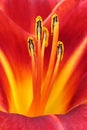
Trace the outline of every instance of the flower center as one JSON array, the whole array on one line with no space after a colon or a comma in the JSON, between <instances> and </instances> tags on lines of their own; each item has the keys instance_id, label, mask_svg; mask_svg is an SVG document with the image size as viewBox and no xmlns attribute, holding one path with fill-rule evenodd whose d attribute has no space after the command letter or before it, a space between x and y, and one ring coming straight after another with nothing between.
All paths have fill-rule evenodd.
<instances>
[{"instance_id":1,"label":"flower center","mask_svg":"<svg viewBox=\"0 0 87 130\"><path fill-rule=\"evenodd\" d=\"M53 36L53 38L51 52L48 67L46 74L45 79L43 78L44 66L44 62L45 56L44 58L45 51L45 47L49 46L48 45L49 35L48 29L45 27L44 27L42 18L39 15L36 19L35 29L36 41L31 37L28 37L28 47L29 53L31 57L32 71L32 76L33 94L33 100L30 109L29 113L31 113L31 112L35 115L39 115L43 113L47 102L51 92L53 84L54 84L57 74L59 66L59 64L63 57L64 50L64 46L62 42L60 41L58 41L59 31L59 23L57 15L56 14L52 16L51 28L51 32Z\"/></svg>"}]
</instances>

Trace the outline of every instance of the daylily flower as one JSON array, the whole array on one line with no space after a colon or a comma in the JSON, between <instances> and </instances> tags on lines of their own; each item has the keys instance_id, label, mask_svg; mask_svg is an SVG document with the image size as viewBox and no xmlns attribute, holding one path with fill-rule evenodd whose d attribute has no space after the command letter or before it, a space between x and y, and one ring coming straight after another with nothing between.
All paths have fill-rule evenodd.
<instances>
[{"instance_id":1,"label":"daylily flower","mask_svg":"<svg viewBox=\"0 0 87 130\"><path fill-rule=\"evenodd\" d=\"M19 129L23 130L28 129L32 130L37 129L45 130L43 129L52 130L74 130L72 129L87 130L87 68L87 6L87 0L59 0L55 1L49 0L39 0L41 1L36 0L32 1L28 0L22 0L17 1L15 0L11 1L7 0L0 0L0 129L8 130L10 129L15 130Z\"/></svg>"}]
</instances>

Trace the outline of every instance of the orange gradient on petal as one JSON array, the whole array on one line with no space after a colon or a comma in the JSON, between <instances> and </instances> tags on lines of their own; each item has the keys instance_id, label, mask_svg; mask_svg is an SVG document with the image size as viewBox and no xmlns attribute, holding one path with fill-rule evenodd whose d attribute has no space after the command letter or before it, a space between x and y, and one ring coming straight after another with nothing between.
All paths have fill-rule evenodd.
<instances>
[{"instance_id":1,"label":"orange gradient on petal","mask_svg":"<svg viewBox=\"0 0 87 130\"><path fill-rule=\"evenodd\" d=\"M13 112L21 114L25 114L25 116L27 112L32 100L32 80L30 76L29 77L25 75L24 76L26 77L23 81L19 82L21 81L16 82L12 69L9 63L7 58L3 52L4 51L0 50L0 63L2 66L8 79L7 79L9 83L10 89L9 87L10 91L9 93L5 91L9 104L9 112ZM3 110L3 108L0 109Z\"/></svg>"},{"instance_id":2,"label":"orange gradient on petal","mask_svg":"<svg viewBox=\"0 0 87 130\"><path fill-rule=\"evenodd\" d=\"M4 54L2 50L0 50L0 61L4 69L5 73L8 78L9 83L11 88L10 87L12 95L12 101L11 99L7 99L9 100L9 104L12 106L9 108L14 109L14 108L19 111L18 109L19 109L18 103L19 105L17 98L17 93L15 93L16 91L16 83L14 79L15 79L11 68L9 62L8 63L7 59ZM8 93L5 95L10 95ZM10 111L11 111L11 110L10 109Z\"/></svg>"},{"instance_id":3,"label":"orange gradient on petal","mask_svg":"<svg viewBox=\"0 0 87 130\"><path fill-rule=\"evenodd\" d=\"M65 65L63 69L55 83L53 87L53 90L51 92L50 99L49 97L48 103L46 107L46 108L45 112L50 113L65 113L66 111L67 98L69 101L69 97L70 99L71 97L69 92L67 95L65 100L64 94L65 94L63 90L65 89L65 86L68 81L74 70L78 64L81 58L83 53L84 53L84 51L87 47L87 37L85 37L85 38L81 43L79 47L77 48L76 49L68 61ZM55 100L56 102L56 107L52 104L55 104ZM72 91L71 94L73 97ZM56 101L56 99L57 99L59 100Z\"/></svg>"}]
</instances>

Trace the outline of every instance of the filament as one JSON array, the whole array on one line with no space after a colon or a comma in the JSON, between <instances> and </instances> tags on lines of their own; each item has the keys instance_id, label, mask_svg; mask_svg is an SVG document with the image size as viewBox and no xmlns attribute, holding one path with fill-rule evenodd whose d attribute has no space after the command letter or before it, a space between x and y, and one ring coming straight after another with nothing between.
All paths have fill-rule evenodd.
<instances>
[{"instance_id":1,"label":"filament","mask_svg":"<svg viewBox=\"0 0 87 130\"><path fill-rule=\"evenodd\" d=\"M41 68L42 72L42 76L43 78L43 73L44 63L44 59L45 47L49 46L48 45L49 33L47 28L45 26L43 29L43 38L41 52L41 62L42 66L41 64L42 70Z\"/></svg>"}]
</instances>

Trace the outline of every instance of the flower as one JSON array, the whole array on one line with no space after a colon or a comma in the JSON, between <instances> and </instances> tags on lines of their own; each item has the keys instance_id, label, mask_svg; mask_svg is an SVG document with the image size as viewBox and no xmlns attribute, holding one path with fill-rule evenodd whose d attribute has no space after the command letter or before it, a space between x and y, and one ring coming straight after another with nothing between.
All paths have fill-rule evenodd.
<instances>
[{"instance_id":1,"label":"flower","mask_svg":"<svg viewBox=\"0 0 87 130\"><path fill-rule=\"evenodd\" d=\"M87 104L86 106L87 98L87 87L86 89L87 83L87 62L86 58L87 52L87 16L86 12L87 8L87 0L82 1L78 0L64 1L64 0L52 3L48 1L46 2L41 0L40 2L36 1L32 2L25 0L18 2L15 0L11 3L6 0L5 1L1 1L0 5L0 61L1 59L0 70L1 73L0 78L1 82L0 93L0 110L2 111L0 114L0 127L4 129L11 129L12 127L15 129L21 128L22 129L26 129L26 127L33 129L57 129L63 130L70 129L87 129L86 123L87 119L86 111L87 113ZM56 66L54 69L54 64L56 65L56 51L51 56L51 64L48 70L49 60L51 49L52 37L49 33L49 42L48 46L44 55L44 73L41 72L41 60L40 49L38 46L40 39L41 33L37 31L36 33L37 37L36 41L34 34L34 24L36 16L41 22L40 30L43 26L48 28L50 34L51 22L51 18L55 16L54 14L58 15L57 25L52 25L53 29L53 39L57 39L58 29L58 21L60 25L59 41L63 41L58 43L58 48L63 45L62 42L64 43L64 53L63 60L58 62L60 64L58 68L59 69L56 73L55 79L54 77L53 79ZM41 90L39 88L42 74L44 75L42 81L46 76L46 72L48 71L48 77L43 86L47 90L42 91L42 95L39 95ZM49 116L44 116L32 118L22 116L16 114L21 114L24 115L29 116L49 114ZM39 106L39 97L42 96L41 109L38 110ZM32 72L34 72L37 67L37 83L36 81L35 72L32 77ZM27 44L27 38L28 40L30 49L29 50L31 56L29 56ZM33 60L32 55L36 50L36 59ZM36 82L32 90L32 78ZM47 40L48 42L48 33L47 29L43 28L46 32ZM47 12L44 14L44 7L46 7ZM50 115L51 114L58 114L58 116ZM79 126L79 122L82 122L81 126ZM36 20L36 24L38 24L38 20ZM49 91L48 86L51 86L50 89ZM61 60L62 55L59 57ZM9 114L10 113L17 113L15 114ZM31 15L29 14L31 9ZM39 14L41 17L37 17ZM42 23L42 17L44 20ZM63 113L65 115L59 115ZM32 64L30 63L32 59ZM38 93L33 93L36 91ZM27 3L29 2L29 6ZM42 7L41 5L45 5ZM11 125L13 122L13 126ZM34 98L32 97L37 96ZM38 4L35 3L38 2ZM40 9L37 8L40 7ZM34 90L34 92L31 91Z\"/></svg>"}]
</instances>

